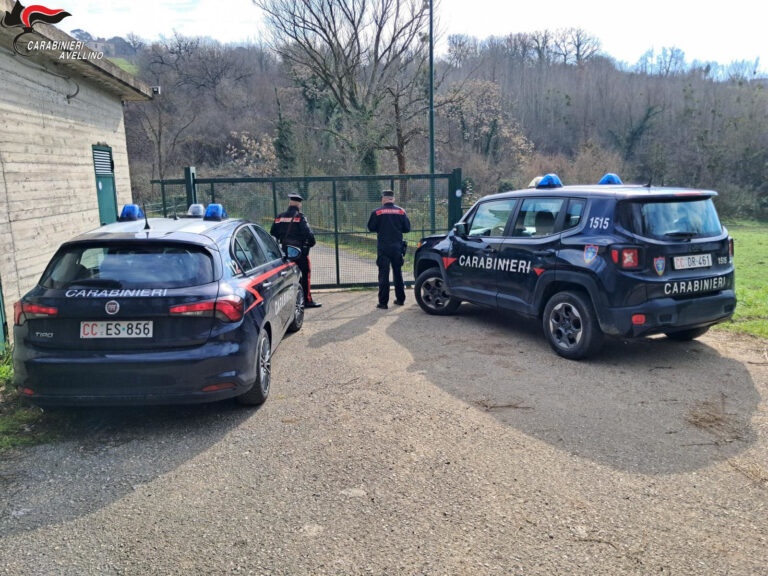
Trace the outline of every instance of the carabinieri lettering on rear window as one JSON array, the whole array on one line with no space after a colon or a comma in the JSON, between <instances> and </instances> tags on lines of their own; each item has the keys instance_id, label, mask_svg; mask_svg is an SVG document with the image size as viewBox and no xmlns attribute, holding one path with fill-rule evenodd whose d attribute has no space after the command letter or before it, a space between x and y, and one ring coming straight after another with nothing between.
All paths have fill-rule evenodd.
<instances>
[{"instance_id":1,"label":"carabinieri lettering on rear window","mask_svg":"<svg viewBox=\"0 0 768 576\"><path fill-rule=\"evenodd\" d=\"M125 289L97 290L93 289L89 290L80 289L78 290L72 289L65 292L66 298L96 298L139 297L163 297L167 295L167 289Z\"/></svg>"}]
</instances>

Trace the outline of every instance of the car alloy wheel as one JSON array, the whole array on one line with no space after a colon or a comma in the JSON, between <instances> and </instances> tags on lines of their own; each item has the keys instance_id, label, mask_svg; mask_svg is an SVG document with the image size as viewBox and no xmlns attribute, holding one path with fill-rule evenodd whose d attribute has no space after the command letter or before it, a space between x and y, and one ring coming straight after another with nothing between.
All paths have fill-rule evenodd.
<instances>
[{"instance_id":1,"label":"car alloy wheel","mask_svg":"<svg viewBox=\"0 0 768 576\"><path fill-rule=\"evenodd\" d=\"M259 372L259 382L262 394L265 399L268 396L271 382L271 345L268 337L264 337L259 339L259 345L258 356L259 364L258 368Z\"/></svg>"},{"instance_id":2,"label":"car alloy wheel","mask_svg":"<svg viewBox=\"0 0 768 576\"><path fill-rule=\"evenodd\" d=\"M444 285L442 278L437 277L433 277L424 281L421 286L421 297L423 302L429 307L435 310L444 310L449 304L452 298L445 292Z\"/></svg>"},{"instance_id":3,"label":"car alloy wheel","mask_svg":"<svg viewBox=\"0 0 768 576\"><path fill-rule=\"evenodd\" d=\"M550 329L553 339L558 346L566 350L574 349L580 344L583 334L583 327L581 315L577 309L568 302L561 302L554 307L551 312L549 317Z\"/></svg>"}]
</instances>

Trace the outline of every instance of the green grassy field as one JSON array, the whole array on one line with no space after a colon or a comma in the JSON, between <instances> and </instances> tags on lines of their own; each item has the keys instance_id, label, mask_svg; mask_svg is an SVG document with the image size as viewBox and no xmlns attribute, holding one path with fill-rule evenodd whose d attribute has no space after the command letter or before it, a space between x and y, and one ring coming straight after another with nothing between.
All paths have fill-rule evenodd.
<instances>
[{"instance_id":1,"label":"green grassy field","mask_svg":"<svg viewBox=\"0 0 768 576\"><path fill-rule=\"evenodd\" d=\"M739 221L725 224L734 240L734 258L736 273L736 291L738 303L732 322L717 325L718 328L768 338L768 222L755 222Z\"/></svg>"},{"instance_id":2,"label":"green grassy field","mask_svg":"<svg viewBox=\"0 0 768 576\"><path fill-rule=\"evenodd\" d=\"M123 58L109 58L109 60L125 71L129 73L134 75L138 74L139 70L138 66L129 62Z\"/></svg>"}]
</instances>

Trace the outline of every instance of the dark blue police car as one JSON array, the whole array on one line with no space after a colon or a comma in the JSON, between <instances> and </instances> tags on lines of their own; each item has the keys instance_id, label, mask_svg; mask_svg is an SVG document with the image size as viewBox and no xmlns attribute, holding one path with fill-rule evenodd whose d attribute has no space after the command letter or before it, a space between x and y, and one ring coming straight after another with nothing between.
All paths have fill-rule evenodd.
<instances>
[{"instance_id":1,"label":"dark blue police car","mask_svg":"<svg viewBox=\"0 0 768 576\"><path fill-rule=\"evenodd\" d=\"M609 174L597 185L564 187L556 175L546 175L536 187L483 197L463 217L449 234L422 239L414 259L416 300L425 312L438 315L452 314L463 301L510 310L539 319L551 347L562 356L573 359L585 358L599 349L604 335L636 337L664 332L672 340L688 340L704 334L711 325L730 319L735 309L733 242L719 220L713 201L716 191L622 185L617 175Z\"/></svg>"},{"instance_id":2,"label":"dark blue police car","mask_svg":"<svg viewBox=\"0 0 768 576\"><path fill-rule=\"evenodd\" d=\"M222 205L211 204L203 214L199 205L189 209L198 218L145 218L138 205L125 206L119 222L88 232L60 246L36 286L14 305L14 365L17 385L22 395L38 404L146 404L207 402L236 396L243 404L262 404L269 394L271 379L271 357L286 331L298 331L303 323L304 305L298 269L263 228L246 220L228 219Z\"/></svg>"}]
</instances>

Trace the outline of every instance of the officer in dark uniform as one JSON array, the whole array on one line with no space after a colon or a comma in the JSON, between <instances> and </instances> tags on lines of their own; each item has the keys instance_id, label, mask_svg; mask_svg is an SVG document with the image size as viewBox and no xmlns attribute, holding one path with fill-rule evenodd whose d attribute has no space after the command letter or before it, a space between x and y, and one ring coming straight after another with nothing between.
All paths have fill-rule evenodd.
<instances>
[{"instance_id":1,"label":"officer in dark uniform","mask_svg":"<svg viewBox=\"0 0 768 576\"><path fill-rule=\"evenodd\" d=\"M301 286L304 294L305 308L318 308L322 305L314 301L311 295L311 265L308 257L310 248L316 244L315 237L301 209L303 198L300 194L289 194L289 206L288 210L278 215L271 228L270 234L278 239L284 251L289 244L301 250L301 256L295 261L301 273Z\"/></svg>"},{"instance_id":2,"label":"officer in dark uniform","mask_svg":"<svg viewBox=\"0 0 768 576\"><path fill-rule=\"evenodd\" d=\"M403 233L410 232L411 225L405 210L394 204L394 191L385 189L382 193L382 206L371 213L368 223L368 230L377 233L377 249L378 283L379 287L377 308L387 309L388 305L390 284L389 279L389 270L391 265L395 291L395 304L403 306L405 299L405 293L402 272L402 266L404 262L405 246L403 239Z\"/></svg>"}]
</instances>

